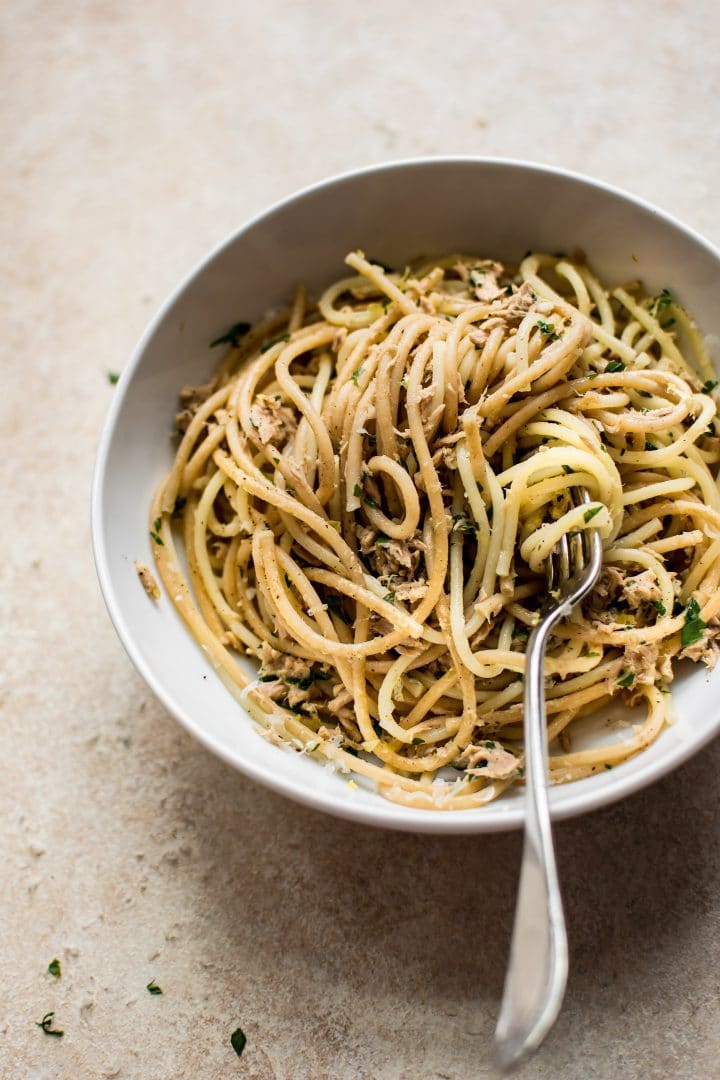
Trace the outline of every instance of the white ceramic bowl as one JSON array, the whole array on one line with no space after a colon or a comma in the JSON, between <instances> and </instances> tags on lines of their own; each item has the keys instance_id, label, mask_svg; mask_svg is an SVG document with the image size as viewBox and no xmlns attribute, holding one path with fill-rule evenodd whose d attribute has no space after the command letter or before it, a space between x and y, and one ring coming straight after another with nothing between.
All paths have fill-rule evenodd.
<instances>
[{"instance_id":1,"label":"white ceramic bowl","mask_svg":"<svg viewBox=\"0 0 720 1080\"><path fill-rule=\"evenodd\" d=\"M503 160L456 158L407 161L369 168L331 179L292 196L251 221L207 257L174 292L150 324L121 377L100 443L92 497L94 551L100 583L114 625L133 663L166 707L205 745L254 780L313 808L368 824L422 832L471 833L517 828L523 817L522 791L513 791L484 808L453 812L416 810L392 804L371 790L348 788L347 780L308 758L275 747L261 737L219 679L166 597L152 604L138 583L133 563L138 558L152 564L147 518L151 492L171 462L173 447L170 437L179 386L205 381L220 360L208 344L220 330L240 319L254 320L287 299L299 280L316 290L342 274L344 254L358 247L390 264L402 265L409 258L461 250L512 261L530 250L584 250L603 280L614 283L641 276L650 292L667 286L690 308L705 333L720 336L720 254L691 230L645 203L597 181L542 166ZM673 770L708 741L720 728L720 667L712 677L698 667L677 679L673 693L678 719L648 750L608 772L551 790L552 816L562 818L597 808L634 791ZM619 734L595 725L588 738L615 741Z\"/></svg>"}]
</instances>

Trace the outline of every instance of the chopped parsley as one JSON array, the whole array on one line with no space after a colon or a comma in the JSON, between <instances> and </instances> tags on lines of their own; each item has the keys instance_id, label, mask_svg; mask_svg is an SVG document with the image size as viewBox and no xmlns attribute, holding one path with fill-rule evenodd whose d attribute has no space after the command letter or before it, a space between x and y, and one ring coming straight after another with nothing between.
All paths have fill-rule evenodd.
<instances>
[{"instance_id":1,"label":"chopped parsley","mask_svg":"<svg viewBox=\"0 0 720 1080\"><path fill-rule=\"evenodd\" d=\"M598 514L601 510L603 506L595 506L597 507L592 507L586 510L583 515L584 521L587 523Z\"/></svg>"},{"instance_id":2,"label":"chopped parsley","mask_svg":"<svg viewBox=\"0 0 720 1080\"><path fill-rule=\"evenodd\" d=\"M513 295L513 286L512 284L508 284L505 289L505 295L509 296Z\"/></svg>"},{"instance_id":3,"label":"chopped parsley","mask_svg":"<svg viewBox=\"0 0 720 1080\"><path fill-rule=\"evenodd\" d=\"M461 531L467 533L476 534L477 530L475 524L464 515L460 514L455 514L452 516L453 524L452 532Z\"/></svg>"},{"instance_id":4,"label":"chopped parsley","mask_svg":"<svg viewBox=\"0 0 720 1080\"><path fill-rule=\"evenodd\" d=\"M363 500L368 506L374 509L380 509L380 505L375 499L368 495L364 495Z\"/></svg>"},{"instance_id":5,"label":"chopped parsley","mask_svg":"<svg viewBox=\"0 0 720 1080\"><path fill-rule=\"evenodd\" d=\"M395 592L391 591L386 593L383 600L389 603L394 603L395 599Z\"/></svg>"},{"instance_id":6,"label":"chopped parsley","mask_svg":"<svg viewBox=\"0 0 720 1080\"><path fill-rule=\"evenodd\" d=\"M672 293L665 287L658 296L653 301L650 306L650 311L657 317L664 313L673 301Z\"/></svg>"},{"instance_id":7,"label":"chopped parsley","mask_svg":"<svg viewBox=\"0 0 720 1080\"><path fill-rule=\"evenodd\" d=\"M538 318L537 325L542 333L548 336L550 341L556 340L561 336L555 330L554 324Z\"/></svg>"},{"instance_id":8,"label":"chopped parsley","mask_svg":"<svg viewBox=\"0 0 720 1080\"><path fill-rule=\"evenodd\" d=\"M41 1028L45 1034L56 1037L62 1037L65 1030L53 1027L55 1013L52 1011L45 1014L40 1022L35 1022L37 1026Z\"/></svg>"},{"instance_id":9,"label":"chopped parsley","mask_svg":"<svg viewBox=\"0 0 720 1080\"><path fill-rule=\"evenodd\" d=\"M151 995L158 995L163 993L161 987L152 979L146 986L146 988Z\"/></svg>"},{"instance_id":10,"label":"chopped parsley","mask_svg":"<svg viewBox=\"0 0 720 1080\"><path fill-rule=\"evenodd\" d=\"M388 546L391 539L384 534L380 533L377 537L375 542L377 546L382 546L380 547Z\"/></svg>"},{"instance_id":11,"label":"chopped parsley","mask_svg":"<svg viewBox=\"0 0 720 1080\"><path fill-rule=\"evenodd\" d=\"M308 690L312 684L317 681L321 681L328 678L328 674L323 667L311 669L307 676L301 678L290 676L285 676L283 681L288 685L292 685L301 690Z\"/></svg>"},{"instance_id":12,"label":"chopped parsley","mask_svg":"<svg viewBox=\"0 0 720 1080\"><path fill-rule=\"evenodd\" d=\"M364 366L360 366L353 371L351 377L352 381L357 388L359 385L359 379L364 370Z\"/></svg>"},{"instance_id":13,"label":"chopped parsley","mask_svg":"<svg viewBox=\"0 0 720 1080\"><path fill-rule=\"evenodd\" d=\"M652 601L653 606L659 615L662 616L666 615L667 611L666 607L661 601L657 600Z\"/></svg>"},{"instance_id":14,"label":"chopped parsley","mask_svg":"<svg viewBox=\"0 0 720 1080\"><path fill-rule=\"evenodd\" d=\"M635 675L632 671L628 671L628 672L622 675L622 677L617 680L617 685L624 688L628 688L632 687L635 681Z\"/></svg>"},{"instance_id":15,"label":"chopped parsley","mask_svg":"<svg viewBox=\"0 0 720 1080\"><path fill-rule=\"evenodd\" d=\"M648 452L653 451L657 449L656 445L653 442L646 438L645 443L645 451Z\"/></svg>"},{"instance_id":16,"label":"chopped parsley","mask_svg":"<svg viewBox=\"0 0 720 1080\"><path fill-rule=\"evenodd\" d=\"M424 744L425 740L419 737L414 737L412 740L412 745L419 745Z\"/></svg>"},{"instance_id":17,"label":"chopped parsley","mask_svg":"<svg viewBox=\"0 0 720 1080\"><path fill-rule=\"evenodd\" d=\"M605 373L614 373L623 371L627 368L625 362L621 360L613 360L608 362L604 370Z\"/></svg>"},{"instance_id":18,"label":"chopped parsley","mask_svg":"<svg viewBox=\"0 0 720 1080\"><path fill-rule=\"evenodd\" d=\"M239 321L231 326L226 332L211 342L209 347L213 348L222 344L230 344L234 347L239 346L239 339L248 333L251 328L251 324L245 321Z\"/></svg>"},{"instance_id":19,"label":"chopped parsley","mask_svg":"<svg viewBox=\"0 0 720 1080\"><path fill-rule=\"evenodd\" d=\"M354 497L360 498L362 494L362 490L360 485L356 483L353 489L353 493Z\"/></svg>"},{"instance_id":20,"label":"chopped parsley","mask_svg":"<svg viewBox=\"0 0 720 1080\"><path fill-rule=\"evenodd\" d=\"M107 371L106 375L109 385L116 385L119 380L120 376L119 372L111 371Z\"/></svg>"},{"instance_id":21,"label":"chopped parsley","mask_svg":"<svg viewBox=\"0 0 720 1080\"><path fill-rule=\"evenodd\" d=\"M668 329L676 323L676 318L672 317L661 323L661 329Z\"/></svg>"},{"instance_id":22,"label":"chopped parsley","mask_svg":"<svg viewBox=\"0 0 720 1080\"><path fill-rule=\"evenodd\" d=\"M150 535L154 542L160 546L164 546L164 542L160 536L159 532L161 525L161 517L160 515L155 518L153 523L153 527L150 531Z\"/></svg>"},{"instance_id":23,"label":"chopped parsley","mask_svg":"<svg viewBox=\"0 0 720 1080\"><path fill-rule=\"evenodd\" d=\"M608 763L604 763L604 768L608 770L610 770L613 768L612 764Z\"/></svg>"},{"instance_id":24,"label":"chopped parsley","mask_svg":"<svg viewBox=\"0 0 720 1080\"><path fill-rule=\"evenodd\" d=\"M718 380L707 380L701 389L701 392L705 394L710 394L718 385Z\"/></svg>"},{"instance_id":25,"label":"chopped parsley","mask_svg":"<svg viewBox=\"0 0 720 1080\"><path fill-rule=\"evenodd\" d=\"M570 466L563 464L562 466L564 474L572 474L574 471Z\"/></svg>"},{"instance_id":26,"label":"chopped parsley","mask_svg":"<svg viewBox=\"0 0 720 1080\"><path fill-rule=\"evenodd\" d=\"M61 978L61 964L59 959L54 958L49 964L47 969L49 974L56 978Z\"/></svg>"},{"instance_id":27,"label":"chopped parsley","mask_svg":"<svg viewBox=\"0 0 720 1080\"><path fill-rule=\"evenodd\" d=\"M685 610L685 624L681 631L681 643L684 648L698 641L702 638L706 624L700 617L700 607L696 599L692 598L688 603Z\"/></svg>"},{"instance_id":28,"label":"chopped parsley","mask_svg":"<svg viewBox=\"0 0 720 1080\"><path fill-rule=\"evenodd\" d=\"M247 1041L244 1033L239 1026L231 1035L230 1042L233 1049L239 1058L242 1055Z\"/></svg>"},{"instance_id":29,"label":"chopped parsley","mask_svg":"<svg viewBox=\"0 0 720 1080\"><path fill-rule=\"evenodd\" d=\"M171 514L172 518L176 519L180 517L183 510L187 502L186 498L182 496L178 496L175 501L173 509Z\"/></svg>"},{"instance_id":30,"label":"chopped parsley","mask_svg":"<svg viewBox=\"0 0 720 1080\"><path fill-rule=\"evenodd\" d=\"M260 351L262 353L266 352L275 345L289 340L290 334L286 334L282 336L268 342L261 346Z\"/></svg>"}]
</instances>

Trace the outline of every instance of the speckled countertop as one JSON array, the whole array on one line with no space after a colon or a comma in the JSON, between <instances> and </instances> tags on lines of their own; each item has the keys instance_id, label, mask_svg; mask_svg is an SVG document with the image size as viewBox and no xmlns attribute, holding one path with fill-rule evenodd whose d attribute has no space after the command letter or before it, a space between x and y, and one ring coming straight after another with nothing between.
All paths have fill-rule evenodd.
<instances>
[{"instance_id":1,"label":"speckled countertop","mask_svg":"<svg viewBox=\"0 0 720 1080\"><path fill-rule=\"evenodd\" d=\"M176 282L209 248L253 213L292 190L334 172L391 157L449 152L518 156L580 169L640 193L720 242L720 25L716 3L502 3L323 3L162 0L59 3L7 0L2 6L1 392L2 608L0 755L0 1078L62 1078L323 1080L491 1077L491 1037L502 984L520 848L518 835L446 839L374 832L322 817L253 786L192 741L150 695L119 646L99 595L90 552L89 490L95 447L112 392L105 372L121 368L150 315ZM571 974L564 1012L545 1048L519 1075L540 1078L705 1078L717 1075L720 1052L720 742L670 778L620 805L556 828L571 935ZM52 1009L65 1037L48 1037L33 1023ZM238 1060L228 1038L239 1024L247 1034L246 1053ZM62 961L60 980L46 972L54 956ZM164 994L151 996L144 987L154 978Z\"/></svg>"}]
</instances>

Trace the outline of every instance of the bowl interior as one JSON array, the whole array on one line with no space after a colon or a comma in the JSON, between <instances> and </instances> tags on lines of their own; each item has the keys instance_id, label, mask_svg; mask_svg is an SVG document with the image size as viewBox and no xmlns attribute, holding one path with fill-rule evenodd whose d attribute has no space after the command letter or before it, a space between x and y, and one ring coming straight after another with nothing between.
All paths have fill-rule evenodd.
<instances>
[{"instance_id":1,"label":"bowl interior","mask_svg":"<svg viewBox=\"0 0 720 1080\"><path fill-rule=\"evenodd\" d=\"M207 343L241 318L252 321L287 301L299 280L313 292L343 274L343 255L357 247L388 264L402 266L410 258L459 250L516 262L526 250L584 250L604 282L617 283L640 277L650 292L667 286L690 309L705 334L720 338L720 309L716 303L720 257L699 237L649 206L593 181L540 167L511 162L437 159L374 168L329 181L283 202L242 229L195 270L164 306L145 334L119 383L100 446L93 495L93 535L99 578L113 621L132 660L166 706L205 744L248 775L297 800L326 811L376 825L431 832L481 832L515 827L522 822L522 792L514 790L483 809L447 813L396 807L368 789L348 787L347 777L293 752L280 750L263 739L217 676L166 597L152 604L136 580L135 559L152 564L147 515L152 491L170 465L173 454L172 428L179 387L203 382L221 358ZM678 677L673 694L678 719L647 751L607 773L551 790L554 817L584 812L633 791L668 771L708 740L720 727L719 674L694 668ZM585 734L589 741L616 740L619 733L596 721ZM614 718L633 720L619 703Z\"/></svg>"}]
</instances>

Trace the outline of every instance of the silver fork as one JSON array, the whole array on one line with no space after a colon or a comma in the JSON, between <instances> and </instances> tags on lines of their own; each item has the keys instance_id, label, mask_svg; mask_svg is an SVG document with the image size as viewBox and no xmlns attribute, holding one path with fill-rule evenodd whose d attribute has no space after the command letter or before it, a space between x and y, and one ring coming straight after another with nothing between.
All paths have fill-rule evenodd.
<instances>
[{"instance_id":1,"label":"silver fork","mask_svg":"<svg viewBox=\"0 0 720 1080\"><path fill-rule=\"evenodd\" d=\"M510 953L501 1010L496 1029L495 1040L498 1066L504 1071L513 1067L539 1047L559 1013L567 980L568 961L567 938L553 845L547 788L548 759L543 669L546 646L552 629L593 589L602 568L602 547L598 531L594 528L582 531L569 540L565 535L548 560L547 575L551 606L529 636L524 688L525 794L525 826L523 854ZM579 488L579 501L590 502L589 493Z\"/></svg>"}]
</instances>

